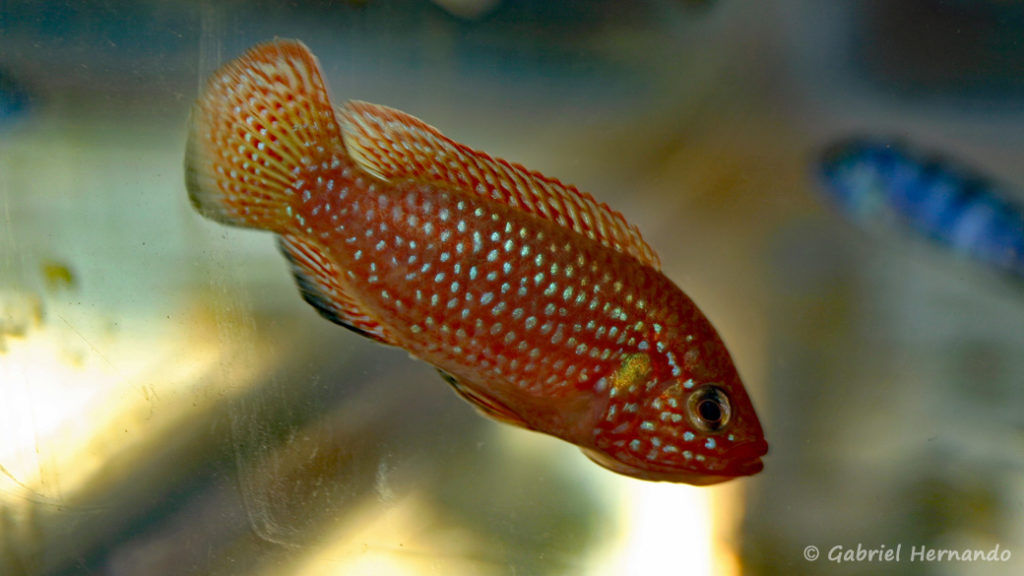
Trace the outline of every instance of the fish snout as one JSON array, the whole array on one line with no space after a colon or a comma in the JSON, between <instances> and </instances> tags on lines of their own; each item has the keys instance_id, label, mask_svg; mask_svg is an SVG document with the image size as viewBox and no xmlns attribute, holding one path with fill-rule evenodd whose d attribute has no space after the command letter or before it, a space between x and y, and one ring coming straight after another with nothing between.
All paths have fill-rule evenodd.
<instances>
[{"instance_id":1,"label":"fish snout","mask_svg":"<svg viewBox=\"0 0 1024 576\"><path fill-rule=\"evenodd\" d=\"M726 453L726 458L730 463L727 468L728 474L738 476L746 476L755 474L759 472L763 469L764 465L761 458L767 454L769 448L767 442L762 439L758 439L735 446Z\"/></svg>"}]
</instances>

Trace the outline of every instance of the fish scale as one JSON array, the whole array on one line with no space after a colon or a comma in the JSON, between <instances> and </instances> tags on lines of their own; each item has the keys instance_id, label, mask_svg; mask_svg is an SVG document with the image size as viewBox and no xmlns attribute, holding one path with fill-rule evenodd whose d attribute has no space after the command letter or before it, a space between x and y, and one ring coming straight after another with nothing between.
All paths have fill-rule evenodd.
<instances>
[{"instance_id":1,"label":"fish scale","mask_svg":"<svg viewBox=\"0 0 1024 576\"><path fill-rule=\"evenodd\" d=\"M573 256L560 254L557 246L543 240L543 232L504 219L499 208L478 200L456 201L446 194L434 196L437 201L433 212L425 212L422 194L409 192L414 208L407 213L424 224L410 229L404 214L394 224L401 234L415 242L419 250L398 250L398 266L392 269L392 274L403 278L395 284L405 289L407 297L412 290L421 291L423 307L412 307L401 321L417 325L417 317L441 316L454 325L473 326L472 337L490 340L490 332L504 320L510 329L516 324L524 332L527 319L558 317L560 327L568 314L567 302L559 301L561 275L553 275L545 260L554 262L556 257L569 258ZM406 254L419 258L413 267L402 261ZM426 305L435 295L439 296L436 305ZM558 314L545 314L544 310L550 306ZM450 214L447 222L439 219L441 213ZM424 194L433 195L433 190L424 190ZM466 223L461 233L459 223Z\"/></svg>"},{"instance_id":2,"label":"fish scale","mask_svg":"<svg viewBox=\"0 0 1024 576\"><path fill-rule=\"evenodd\" d=\"M758 472L767 448L759 422L729 354L714 328L693 302L660 271L656 254L621 215L571 186L452 141L432 127L399 111L363 102L352 102L334 112L315 59L301 43L281 40L255 47L214 74L193 110L186 153L186 185L198 212L219 222L276 232L303 297L326 318L380 342L399 347L436 367L455 391L485 414L500 421L555 436L579 446L593 461L617 472L642 479L708 484Z\"/></svg>"}]
</instances>

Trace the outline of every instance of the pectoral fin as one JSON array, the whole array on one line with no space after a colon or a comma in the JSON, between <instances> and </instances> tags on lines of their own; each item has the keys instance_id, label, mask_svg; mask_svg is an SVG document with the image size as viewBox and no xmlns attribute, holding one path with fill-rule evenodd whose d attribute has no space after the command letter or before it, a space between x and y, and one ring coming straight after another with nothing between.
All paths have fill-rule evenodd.
<instances>
[{"instance_id":1,"label":"pectoral fin","mask_svg":"<svg viewBox=\"0 0 1024 576\"><path fill-rule=\"evenodd\" d=\"M474 391L460 383L456 377L444 370L438 369L440 375L453 389L457 394L470 403L486 416L504 423L529 429L530 427L524 420L503 404Z\"/></svg>"}]
</instances>

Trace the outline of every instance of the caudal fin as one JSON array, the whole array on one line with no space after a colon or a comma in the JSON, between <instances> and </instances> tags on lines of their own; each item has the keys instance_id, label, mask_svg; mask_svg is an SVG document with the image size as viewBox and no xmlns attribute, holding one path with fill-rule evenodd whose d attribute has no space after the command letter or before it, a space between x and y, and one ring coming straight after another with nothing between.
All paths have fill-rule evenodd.
<instances>
[{"instance_id":1,"label":"caudal fin","mask_svg":"<svg viewBox=\"0 0 1024 576\"><path fill-rule=\"evenodd\" d=\"M277 40L253 47L243 55L221 67L209 80L192 110L185 159L186 185L192 204L202 215L226 224L286 233L304 225L299 207L306 200L320 173L337 167L338 154L344 154L341 134L316 59L300 41Z\"/></svg>"}]
</instances>

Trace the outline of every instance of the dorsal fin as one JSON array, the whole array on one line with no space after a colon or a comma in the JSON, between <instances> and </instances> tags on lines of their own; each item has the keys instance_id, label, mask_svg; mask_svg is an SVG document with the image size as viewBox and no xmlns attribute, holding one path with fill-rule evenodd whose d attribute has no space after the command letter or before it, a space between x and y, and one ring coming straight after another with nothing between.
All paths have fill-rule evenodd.
<instances>
[{"instance_id":1,"label":"dorsal fin","mask_svg":"<svg viewBox=\"0 0 1024 576\"><path fill-rule=\"evenodd\" d=\"M406 113L383 106L352 100L346 104L339 119L347 152L364 171L384 181L409 178L449 186L454 185L560 224L616 250L630 255L656 269L661 268L657 255L644 240L636 227L628 223L622 215L584 192L521 166L498 159L449 139L434 128Z\"/></svg>"},{"instance_id":2,"label":"dorsal fin","mask_svg":"<svg viewBox=\"0 0 1024 576\"><path fill-rule=\"evenodd\" d=\"M363 310L357 300L348 293L340 271L315 243L293 235L283 235L278 237L280 249L290 263L293 274L305 301L311 305L325 318L369 338L388 344L391 343L388 333Z\"/></svg>"}]
</instances>

